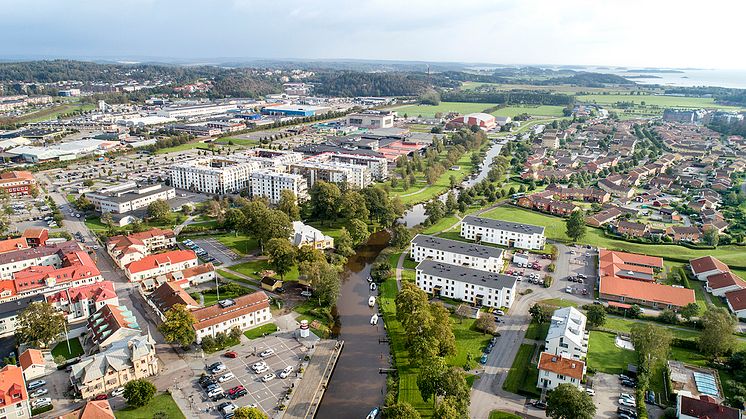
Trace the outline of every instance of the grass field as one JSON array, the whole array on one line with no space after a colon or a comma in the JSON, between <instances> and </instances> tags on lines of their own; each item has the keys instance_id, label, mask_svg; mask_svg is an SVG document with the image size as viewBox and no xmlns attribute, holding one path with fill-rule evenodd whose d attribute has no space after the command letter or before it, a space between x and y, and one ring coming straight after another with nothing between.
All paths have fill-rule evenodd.
<instances>
[{"instance_id":1,"label":"grass field","mask_svg":"<svg viewBox=\"0 0 746 419\"><path fill-rule=\"evenodd\" d=\"M277 331L277 326L273 323L269 323L264 325L251 329L245 331L244 334L248 339L254 339L259 338Z\"/></svg>"},{"instance_id":2,"label":"grass field","mask_svg":"<svg viewBox=\"0 0 746 419\"><path fill-rule=\"evenodd\" d=\"M489 419L521 419L521 416L516 415L511 413L497 410L492 410L494 411L490 412Z\"/></svg>"},{"instance_id":3,"label":"grass field","mask_svg":"<svg viewBox=\"0 0 746 419\"><path fill-rule=\"evenodd\" d=\"M231 266L230 269L260 281L262 279L259 274L254 272L260 272L264 270L271 270L268 260L264 258ZM286 281L298 280L299 275L297 266L293 266L289 272L285 274L283 280Z\"/></svg>"},{"instance_id":4,"label":"grass field","mask_svg":"<svg viewBox=\"0 0 746 419\"><path fill-rule=\"evenodd\" d=\"M79 338L73 338L69 339L70 345L70 351L68 348L67 341L60 342L52 349L51 353L53 357L62 356L66 359L71 359L83 355L84 351L80 342Z\"/></svg>"},{"instance_id":5,"label":"grass field","mask_svg":"<svg viewBox=\"0 0 746 419\"><path fill-rule=\"evenodd\" d=\"M454 317L451 317L451 325L456 341L456 345L457 351L456 355L447 359L448 363L454 366L461 367L466 363L467 357L470 353L475 366L482 354L482 350L488 343L492 336L484 334L474 328L475 319L464 319L463 322Z\"/></svg>"},{"instance_id":6,"label":"grass field","mask_svg":"<svg viewBox=\"0 0 746 419\"><path fill-rule=\"evenodd\" d=\"M542 324L540 324L532 320L528 327L525 335L525 339L538 340L545 340L549 327L550 323L546 322Z\"/></svg>"},{"instance_id":7,"label":"grass field","mask_svg":"<svg viewBox=\"0 0 746 419\"><path fill-rule=\"evenodd\" d=\"M240 287L240 292L227 292L223 290L223 286L221 286L219 297L215 289L214 288L190 293L190 297L191 295L199 304L200 300L200 293L204 299L204 307L210 306L216 304L218 300L229 299L238 297L249 293L253 290L245 287ZM231 286L236 286L236 284L231 284Z\"/></svg>"},{"instance_id":8,"label":"grass field","mask_svg":"<svg viewBox=\"0 0 746 419\"><path fill-rule=\"evenodd\" d=\"M167 393L163 393L155 396L146 406L138 408L127 407L114 413L117 419L137 419L159 417L163 417L171 419L185 419L184 415L174 401L171 395ZM158 413L163 411L163 415Z\"/></svg>"},{"instance_id":9,"label":"grass field","mask_svg":"<svg viewBox=\"0 0 746 419\"><path fill-rule=\"evenodd\" d=\"M251 253L259 248L258 242L256 239L241 235L237 235L233 233L220 234L222 235L211 236L227 247L231 249L240 255L244 255L248 253Z\"/></svg>"},{"instance_id":10,"label":"grass field","mask_svg":"<svg viewBox=\"0 0 746 419\"><path fill-rule=\"evenodd\" d=\"M61 104L30 113L13 120L16 123L32 123L56 119L61 115L76 111L80 111L83 112L95 109L96 105L88 104L82 105L78 103L64 103L66 104Z\"/></svg>"},{"instance_id":11,"label":"grass field","mask_svg":"<svg viewBox=\"0 0 746 419\"><path fill-rule=\"evenodd\" d=\"M581 92L582 93L605 93L603 92L622 94L627 94L629 91L619 87L610 88L602 87L597 88L572 85L543 85L521 84L506 84L492 83L470 82L463 82L460 87L464 90L472 90L481 86L487 86L497 90L511 90L515 89L526 90L535 90L548 91L562 93L568 93L572 94Z\"/></svg>"},{"instance_id":12,"label":"grass field","mask_svg":"<svg viewBox=\"0 0 746 419\"><path fill-rule=\"evenodd\" d=\"M678 96L650 95L644 95L594 94L592 95L586 95L576 96L579 101L596 103L603 105L612 105L618 102L633 102L638 105L644 102L646 106L652 105L667 108L708 108L731 109L739 109L738 107L721 105L715 103L713 98L682 97Z\"/></svg>"},{"instance_id":13,"label":"grass field","mask_svg":"<svg viewBox=\"0 0 746 419\"><path fill-rule=\"evenodd\" d=\"M588 353L587 357L588 367L596 371L611 374L620 374L627 370L628 364L636 364L636 352L620 348L615 345L615 334L601 331L591 331L590 333Z\"/></svg>"},{"instance_id":14,"label":"grass field","mask_svg":"<svg viewBox=\"0 0 746 419\"><path fill-rule=\"evenodd\" d=\"M562 117L564 106L553 106L547 105L535 106L525 105L523 106L507 106L490 113L495 116L505 116L514 117L520 114L526 113L532 116L539 117Z\"/></svg>"},{"instance_id":15,"label":"grass field","mask_svg":"<svg viewBox=\"0 0 746 419\"><path fill-rule=\"evenodd\" d=\"M520 392L531 394L538 397L540 394L536 386L538 379L538 370L536 366L531 364L531 359L535 349L535 345L521 344L518 352L509 371L503 386L504 390L517 394Z\"/></svg>"},{"instance_id":16,"label":"grass field","mask_svg":"<svg viewBox=\"0 0 746 419\"><path fill-rule=\"evenodd\" d=\"M256 286L260 286L260 282L256 280L249 280L224 270L218 269L217 271L220 276L227 279L252 285Z\"/></svg>"},{"instance_id":17,"label":"grass field","mask_svg":"<svg viewBox=\"0 0 746 419\"><path fill-rule=\"evenodd\" d=\"M391 109L397 111L398 115L402 115L406 114L410 117L421 116L425 118L430 118L434 117L436 113L446 114L450 112L454 112L462 114L476 113L481 112L491 107L496 106L496 104L484 103L449 102L448 102L441 102L438 106L428 105L418 105L418 104L399 106Z\"/></svg>"}]
</instances>

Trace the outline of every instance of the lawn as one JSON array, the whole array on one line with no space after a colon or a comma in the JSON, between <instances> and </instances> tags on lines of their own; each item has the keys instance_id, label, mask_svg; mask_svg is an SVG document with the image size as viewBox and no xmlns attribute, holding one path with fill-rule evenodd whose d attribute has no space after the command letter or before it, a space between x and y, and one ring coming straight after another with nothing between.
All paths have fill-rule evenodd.
<instances>
[{"instance_id":1,"label":"lawn","mask_svg":"<svg viewBox=\"0 0 746 419\"><path fill-rule=\"evenodd\" d=\"M498 410L492 410L494 411L490 412L489 419L521 419L521 416L520 416L510 413Z\"/></svg>"},{"instance_id":2,"label":"lawn","mask_svg":"<svg viewBox=\"0 0 746 419\"><path fill-rule=\"evenodd\" d=\"M157 417L157 413L161 412L165 413L164 417L172 419L186 418L174 401L171 395L167 393L164 393L157 395L144 407L136 408L127 407L114 413L117 419L136 419Z\"/></svg>"},{"instance_id":3,"label":"lawn","mask_svg":"<svg viewBox=\"0 0 746 419\"><path fill-rule=\"evenodd\" d=\"M538 368L530 362L537 345L521 344L519 349L503 385L504 390L517 394L539 396L540 394L536 385L538 381Z\"/></svg>"},{"instance_id":4,"label":"lawn","mask_svg":"<svg viewBox=\"0 0 746 419\"><path fill-rule=\"evenodd\" d=\"M578 101L595 103L605 105L612 105L618 102L633 102L638 105L645 101L645 105L658 106L664 108L708 108L731 109L740 109L737 107L731 106L727 106L716 104L713 98L684 97L680 96L652 95L628 95L610 94L606 95L600 94L588 95L577 96Z\"/></svg>"},{"instance_id":5,"label":"lawn","mask_svg":"<svg viewBox=\"0 0 746 419\"><path fill-rule=\"evenodd\" d=\"M210 236L217 240L222 244L240 255L244 255L256 251L259 247L257 240L243 235L238 235L231 233L221 234L223 235Z\"/></svg>"},{"instance_id":6,"label":"lawn","mask_svg":"<svg viewBox=\"0 0 746 419\"><path fill-rule=\"evenodd\" d=\"M269 323L264 325L251 329L245 331L244 334L248 339L254 339L259 338L277 331L277 326L273 323Z\"/></svg>"},{"instance_id":7,"label":"lawn","mask_svg":"<svg viewBox=\"0 0 746 419\"><path fill-rule=\"evenodd\" d=\"M271 266L266 258L263 258L231 266L230 269L255 279L257 280L261 280L259 273L265 270L272 270ZM283 280L286 281L297 281L299 274L297 266L293 266L289 272L285 274Z\"/></svg>"},{"instance_id":8,"label":"lawn","mask_svg":"<svg viewBox=\"0 0 746 419\"><path fill-rule=\"evenodd\" d=\"M475 366L482 354L483 348L487 346L492 336L483 333L479 331L474 327L475 319L470 318L461 320L453 316L451 318L451 325L456 341L456 347L457 351L456 355L447 359L448 364L457 367L462 367L466 364L467 354L471 354L472 360L472 366Z\"/></svg>"},{"instance_id":9,"label":"lawn","mask_svg":"<svg viewBox=\"0 0 746 419\"><path fill-rule=\"evenodd\" d=\"M544 341L548 332L550 324L551 323L547 322L540 324L533 320L532 320L528 327L525 335L525 339L536 340Z\"/></svg>"},{"instance_id":10,"label":"lawn","mask_svg":"<svg viewBox=\"0 0 746 419\"><path fill-rule=\"evenodd\" d=\"M615 339L616 335L612 333L599 331L591 331L590 335L587 359L589 369L610 374L619 374L627 371L628 364L636 364L636 355L634 351L627 350L620 348L615 345Z\"/></svg>"},{"instance_id":11,"label":"lawn","mask_svg":"<svg viewBox=\"0 0 746 419\"><path fill-rule=\"evenodd\" d=\"M254 146L260 143L258 140L254 139L237 138L231 137L226 137L215 140L215 143L222 144L227 144L231 143L235 145L248 146Z\"/></svg>"},{"instance_id":12,"label":"lawn","mask_svg":"<svg viewBox=\"0 0 746 419\"><path fill-rule=\"evenodd\" d=\"M260 286L260 282L258 281L246 279L227 271L219 269L217 271L220 276L227 279L248 284L256 286Z\"/></svg>"},{"instance_id":13,"label":"lawn","mask_svg":"<svg viewBox=\"0 0 746 419\"><path fill-rule=\"evenodd\" d=\"M172 228L177 225L181 224L187 217L180 213L170 213L167 219L163 220L155 220L146 222L143 224L147 227ZM107 226L101 222L100 217L87 217L85 220L85 224L87 228L95 233L102 233L108 230ZM114 230L115 234L119 234L132 231L132 227L131 226L117 227Z\"/></svg>"},{"instance_id":14,"label":"lawn","mask_svg":"<svg viewBox=\"0 0 746 419\"><path fill-rule=\"evenodd\" d=\"M214 288L209 289L198 292L193 292L189 295L196 300L194 301L200 302L200 293L204 299L204 306L207 307L216 304L219 300L230 299L242 296L253 291L250 289L236 284L232 284L220 286L219 299L218 294ZM226 287L230 286L231 290L227 292ZM235 292L232 288L236 288Z\"/></svg>"},{"instance_id":15,"label":"lawn","mask_svg":"<svg viewBox=\"0 0 746 419\"><path fill-rule=\"evenodd\" d=\"M560 117L564 116L563 112L564 106L555 106L547 105L535 106L525 105L523 106L507 106L503 108L500 108L495 111L491 112L492 115L497 116L504 116L513 117L525 113L535 117Z\"/></svg>"},{"instance_id":16,"label":"lawn","mask_svg":"<svg viewBox=\"0 0 746 419\"><path fill-rule=\"evenodd\" d=\"M69 338L70 348L70 352L68 349L67 341L60 342L52 349L51 353L54 358L58 356L63 356L67 360L83 355L84 351L80 342L79 338Z\"/></svg>"},{"instance_id":17,"label":"lawn","mask_svg":"<svg viewBox=\"0 0 746 419\"><path fill-rule=\"evenodd\" d=\"M496 105L497 104L483 103L449 102L441 102L438 106L428 105L419 105L417 104L401 106L391 109L397 111L398 115L402 115L406 114L410 117L421 116L425 118L433 118L437 112L438 113L446 114L450 112L455 112L461 114L478 113Z\"/></svg>"},{"instance_id":18,"label":"lawn","mask_svg":"<svg viewBox=\"0 0 746 419\"><path fill-rule=\"evenodd\" d=\"M50 107L26 114L13 121L16 123L32 123L57 119L58 116L78 110L82 112L95 109L96 105L89 104L83 105L71 103L68 103Z\"/></svg>"},{"instance_id":19,"label":"lawn","mask_svg":"<svg viewBox=\"0 0 746 419\"><path fill-rule=\"evenodd\" d=\"M173 152L177 152L189 150L202 147L206 147L204 143L197 141L191 142L171 147L164 148L160 149L155 152L156 155L161 154L165 154Z\"/></svg>"}]
</instances>

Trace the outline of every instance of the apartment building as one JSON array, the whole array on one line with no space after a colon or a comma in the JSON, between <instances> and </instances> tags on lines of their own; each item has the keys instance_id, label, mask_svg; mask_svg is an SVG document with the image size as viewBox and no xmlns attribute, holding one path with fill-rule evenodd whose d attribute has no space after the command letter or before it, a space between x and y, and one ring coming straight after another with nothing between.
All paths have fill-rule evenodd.
<instances>
[{"instance_id":1,"label":"apartment building","mask_svg":"<svg viewBox=\"0 0 746 419\"><path fill-rule=\"evenodd\" d=\"M526 224L517 223L501 220L471 216L466 216L462 223L460 236L465 238L471 240L530 250L540 250L544 247L546 240L544 233L545 227Z\"/></svg>"},{"instance_id":2,"label":"apartment building","mask_svg":"<svg viewBox=\"0 0 746 419\"><path fill-rule=\"evenodd\" d=\"M124 267L124 273L131 282L138 282L146 279L163 275L197 266L199 263L196 254L191 250L176 250L163 253L150 255L130 263Z\"/></svg>"},{"instance_id":3,"label":"apartment building","mask_svg":"<svg viewBox=\"0 0 746 419\"><path fill-rule=\"evenodd\" d=\"M224 158L209 158L205 159L199 159L178 163L171 166L170 171L171 185L176 188L205 193L218 194L237 193L248 188L250 184L250 178L251 172L259 168L260 164L254 161Z\"/></svg>"},{"instance_id":4,"label":"apartment building","mask_svg":"<svg viewBox=\"0 0 746 419\"><path fill-rule=\"evenodd\" d=\"M30 400L23 374L20 367L13 365L8 365L0 369L0 417L10 419L27 418L31 418Z\"/></svg>"},{"instance_id":5,"label":"apartment building","mask_svg":"<svg viewBox=\"0 0 746 419\"><path fill-rule=\"evenodd\" d=\"M108 212L118 214L125 214L142 208L146 208L149 204L158 200L168 200L176 197L175 188L159 184L141 187L133 183L131 183L115 187L103 189L97 192L85 194L94 206L95 210L101 213Z\"/></svg>"},{"instance_id":6,"label":"apartment building","mask_svg":"<svg viewBox=\"0 0 746 419\"><path fill-rule=\"evenodd\" d=\"M31 172L27 171L11 171L0 174L0 189L4 190L13 196L29 195L31 191L36 185L36 181Z\"/></svg>"},{"instance_id":7,"label":"apartment building","mask_svg":"<svg viewBox=\"0 0 746 419\"><path fill-rule=\"evenodd\" d=\"M300 203L308 199L308 186L305 178L299 174L285 173L275 171L268 169L263 169L251 173L250 188L250 193L252 197L259 197L266 198L271 204L275 205L280 202L282 191L289 190L294 194Z\"/></svg>"},{"instance_id":8,"label":"apartment building","mask_svg":"<svg viewBox=\"0 0 746 419\"><path fill-rule=\"evenodd\" d=\"M107 242L107 251L118 266L123 269L127 265L132 262L139 260L151 254L151 253L165 249L176 247L176 236L172 230L167 230L156 228L147 231L126 235L119 235L109 238Z\"/></svg>"},{"instance_id":9,"label":"apartment building","mask_svg":"<svg viewBox=\"0 0 746 419\"><path fill-rule=\"evenodd\" d=\"M88 332L85 338L86 342L93 346L93 351L102 350L110 346L114 342L118 341L124 338L141 335L141 331L134 314L127 306L120 305L106 304L92 315L88 318L87 325Z\"/></svg>"},{"instance_id":10,"label":"apartment building","mask_svg":"<svg viewBox=\"0 0 746 419\"><path fill-rule=\"evenodd\" d=\"M64 313L68 322L82 321L88 318L104 306L108 304L118 306L119 302L114 285L111 281L102 281L102 282L74 287L69 288L54 292L45 294L45 298L46 302L52 305L56 310Z\"/></svg>"},{"instance_id":11,"label":"apartment building","mask_svg":"<svg viewBox=\"0 0 746 419\"><path fill-rule=\"evenodd\" d=\"M579 360L543 352L540 356L538 364L539 376L537 386L542 389L551 390L557 387L561 384L571 384L581 389L581 382L586 372L586 367L585 362Z\"/></svg>"},{"instance_id":12,"label":"apartment building","mask_svg":"<svg viewBox=\"0 0 746 419\"><path fill-rule=\"evenodd\" d=\"M427 235L419 234L411 240L409 257L415 261L420 262L426 259L449 264L469 267L490 272L500 272L504 265L503 251L498 248L453 240Z\"/></svg>"},{"instance_id":13,"label":"apartment building","mask_svg":"<svg viewBox=\"0 0 746 419\"><path fill-rule=\"evenodd\" d=\"M468 267L437 262L433 260L425 259L416 266L416 285L424 291L437 297L441 296L463 301L474 305L498 308L511 306L515 298L516 290L516 281L515 277Z\"/></svg>"},{"instance_id":14,"label":"apartment building","mask_svg":"<svg viewBox=\"0 0 746 419\"><path fill-rule=\"evenodd\" d=\"M324 181L332 183L346 183L355 188L361 189L367 186L373 182L373 178L370 170L366 166L330 161L319 161L311 159L307 159L300 162L289 165L288 169L290 173L299 174L305 177L309 188L314 186L317 181Z\"/></svg>"},{"instance_id":15,"label":"apartment building","mask_svg":"<svg viewBox=\"0 0 746 419\"><path fill-rule=\"evenodd\" d=\"M235 327L245 330L269 322L272 318L269 306L269 298L263 291L259 291L233 299L222 300L212 306L195 309L191 312L195 319L194 328L197 335L196 342L201 343L203 337L208 336L214 337L218 332L227 333Z\"/></svg>"},{"instance_id":16,"label":"apartment building","mask_svg":"<svg viewBox=\"0 0 746 419\"><path fill-rule=\"evenodd\" d=\"M8 302L0 303L0 338L10 336L14 334L17 326L17 316L31 304L37 302L43 302L45 298L41 295L35 295L29 297L23 298Z\"/></svg>"},{"instance_id":17,"label":"apartment building","mask_svg":"<svg viewBox=\"0 0 746 419\"><path fill-rule=\"evenodd\" d=\"M328 153L323 153L317 156L313 157L314 160L321 161L325 160L333 162L356 165L364 166L368 168L373 178L378 181L382 181L388 179L388 160L384 157L379 157L371 155L356 154L353 152L330 152Z\"/></svg>"},{"instance_id":18,"label":"apartment building","mask_svg":"<svg viewBox=\"0 0 746 419\"><path fill-rule=\"evenodd\" d=\"M545 352L555 355L561 355L564 357L574 359L584 359L587 354L589 333L585 330L586 322L586 316L578 310L573 307L566 307L555 311L552 315L547 335L545 341Z\"/></svg>"}]
</instances>

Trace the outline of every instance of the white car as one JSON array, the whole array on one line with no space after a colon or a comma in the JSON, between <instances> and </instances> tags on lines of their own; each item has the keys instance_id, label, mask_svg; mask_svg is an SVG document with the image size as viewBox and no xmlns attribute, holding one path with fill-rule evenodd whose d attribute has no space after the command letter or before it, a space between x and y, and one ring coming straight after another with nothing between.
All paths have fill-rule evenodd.
<instances>
[{"instance_id":1,"label":"white car","mask_svg":"<svg viewBox=\"0 0 746 419\"><path fill-rule=\"evenodd\" d=\"M47 404L51 403L51 398L47 397L43 398L41 398L37 399L32 402L32 406L35 406Z\"/></svg>"},{"instance_id":2,"label":"white car","mask_svg":"<svg viewBox=\"0 0 746 419\"><path fill-rule=\"evenodd\" d=\"M267 365L263 365L255 369L254 368L254 372L257 374L260 374L265 372L269 370L268 366Z\"/></svg>"},{"instance_id":3,"label":"white car","mask_svg":"<svg viewBox=\"0 0 746 419\"><path fill-rule=\"evenodd\" d=\"M628 399L622 398L621 397L618 401L619 405L632 408L636 408L636 403Z\"/></svg>"},{"instance_id":4,"label":"white car","mask_svg":"<svg viewBox=\"0 0 746 419\"><path fill-rule=\"evenodd\" d=\"M208 398L211 398L224 394L224 392L222 388L217 388L211 391L207 394Z\"/></svg>"},{"instance_id":5,"label":"white car","mask_svg":"<svg viewBox=\"0 0 746 419\"><path fill-rule=\"evenodd\" d=\"M276 375L273 373L268 373L261 378L262 382L268 382L276 378Z\"/></svg>"},{"instance_id":6,"label":"white car","mask_svg":"<svg viewBox=\"0 0 746 419\"><path fill-rule=\"evenodd\" d=\"M273 349L267 349L259 354L259 356L265 358L263 357L268 357L275 354L273 353L275 353Z\"/></svg>"},{"instance_id":7,"label":"white car","mask_svg":"<svg viewBox=\"0 0 746 419\"><path fill-rule=\"evenodd\" d=\"M283 372L280 372L279 377L283 379L287 378L294 370L294 367L292 366L288 366L281 371Z\"/></svg>"},{"instance_id":8,"label":"white car","mask_svg":"<svg viewBox=\"0 0 746 419\"><path fill-rule=\"evenodd\" d=\"M251 365L251 367L254 371L255 370L263 366L265 367L267 366L265 362L263 361L261 361Z\"/></svg>"},{"instance_id":9,"label":"white car","mask_svg":"<svg viewBox=\"0 0 746 419\"><path fill-rule=\"evenodd\" d=\"M111 396L113 397L117 397L123 395L124 393L124 387L119 387L111 392Z\"/></svg>"},{"instance_id":10,"label":"white car","mask_svg":"<svg viewBox=\"0 0 746 419\"><path fill-rule=\"evenodd\" d=\"M46 385L46 381L42 380L37 380L29 382L27 388L30 390L32 390L43 386Z\"/></svg>"},{"instance_id":11,"label":"white car","mask_svg":"<svg viewBox=\"0 0 746 419\"><path fill-rule=\"evenodd\" d=\"M231 372L229 372L225 374L218 378L218 382L222 383L230 380L235 378L235 375Z\"/></svg>"},{"instance_id":12,"label":"white car","mask_svg":"<svg viewBox=\"0 0 746 419\"><path fill-rule=\"evenodd\" d=\"M226 366L222 364L220 364L212 369L210 372L213 374L221 372L225 370L226 370Z\"/></svg>"},{"instance_id":13,"label":"white car","mask_svg":"<svg viewBox=\"0 0 746 419\"><path fill-rule=\"evenodd\" d=\"M45 388L41 388L35 391L30 394L30 397L35 398L42 396L48 393L48 390Z\"/></svg>"},{"instance_id":14,"label":"white car","mask_svg":"<svg viewBox=\"0 0 746 419\"><path fill-rule=\"evenodd\" d=\"M588 388L585 389L585 390L587 394L591 396L595 396L595 390Z\"/></svg>"}]
</instances>

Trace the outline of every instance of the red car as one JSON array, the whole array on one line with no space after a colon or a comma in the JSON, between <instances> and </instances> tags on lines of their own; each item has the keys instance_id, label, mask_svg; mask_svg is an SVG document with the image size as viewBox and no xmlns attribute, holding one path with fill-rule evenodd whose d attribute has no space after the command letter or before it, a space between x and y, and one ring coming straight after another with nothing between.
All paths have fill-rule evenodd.
<instances>
[{"instance_id":1,"label":"red car","mask_svg":"<svg viewBox=\"0 0 746 419\"><path fill-rule=\"evenodd\" d=\"M225 357L232 358L237 358L238 356L238 354L234 351L229 351L224 354Z\"/></svg>"},{"instance_id":2,"label":"red car","mask_svg":"<svg viewBox=\"0 0 746 419\"><path fill-rule=\"evenodd\" d=\"M245 387L242 385L240 385L233 388L228 391L229 395L232 395L242 390L245 390Z\"/></svg>"},{"instance_id":3,"label":"red car","mask_svg":"<svg viewBox=\"0 0 746 419\"><path fill-rule=\"evenodd\" d=\"M93 399L96 400L106 400L108 399L108 395L106 394L99 394Z\"/></svg>"}]
</instances>

